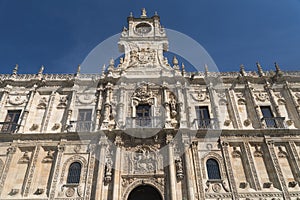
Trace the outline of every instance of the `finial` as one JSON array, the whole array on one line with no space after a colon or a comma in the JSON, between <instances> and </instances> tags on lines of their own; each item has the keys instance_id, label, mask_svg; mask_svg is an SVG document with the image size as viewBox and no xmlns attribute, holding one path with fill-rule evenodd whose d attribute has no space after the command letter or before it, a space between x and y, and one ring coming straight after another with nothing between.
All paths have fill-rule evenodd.
<instances>
[{"instance_id":1,"label":"finial","mask_svg":"<svg viewBox=\"0 0 300 200\"><path fill-rule=\"evenodd\" d=\"M104 64L102 68L102 74L104 74L105 73L106 65Z\"/></svg>"},{"instance_id":2,"label":"finial","mask_svg":"<svg viewBox=\"0 0 300 200\"><path fill-rule=\"evenodd\" d=\"M81 68L80 63L77 68L77 70L76 74L80 74Z\"/></svg>"},{"instance_id":3,"label":"finial","mask_svg":"<svg viewBox=\"0 0 300 200\"><path fill-rule=\"evenodd\" d=\"M111 58L110 61L110 66L114 66L115 63L113 58Z\"/></svg>"},{"instance_id":4,"label":"finial","mask_svg":"<svg viewBox=\"0 0 300 200\"><path fill-rule=\"evenodd\" d=\"M275 64L276 72L280 72L281 70L278 64L276 63L278 62L273 63Z\"/></svg>"},{"instance_id":5,"label":"finial","mask_svg":"<svg viewBox=\"0 0 300 200\"><path fill-rule=\"evenodd\" d=\"M158 12L156 10L154 15L157 16L158 16Z\"/></svg>"},{"instance_id":6,"label":"finial","mask_svg":"<svg viewBox=\"0 0 300 200\"><path fill-rule=\"evenodd\" d=\"M240 67L240 74L243 76L245 76L246 72L245 74L245 69L243 64L241 64Z\"/></svg>"},{"instance_id":7,"label":"finial","mask_svg":"<svg viewBox=\"0 0 300 200\"><path fill-rule=\"evenodd\" d=\"M208 65L206 63L204 67L205 71L205 76L209 75L208 74Z\"/></svg>"},{"instance_id":8,"label":"finial","mask_svg":"<svg viewBox=\"0 0 300 200\"><path fill-rule=\"evenodd\" d=\"M39 70L38 73L39 75L43 74L44 68L44 66L42 65Z\"/></svg>"},{"instance_id":9,"label":"finial","mask_svg":"<svg viewBox=\"0 0 300 200\"><path fill-rule=\"evenodd\" d=\"M174 66L178 65L178 61L176 57L177 56L174 56L172 62Z\"/></svg>"},{"instance_id":10,"label":"finial","mask_svg":"<svg viewBox=\"0 0 300 200\"><path fill-rule=\"evenodd\" d=\"M114 68L115 63L113 58L111 58L109 63L108 70L113 70Z\"/></svg>"},{"instance_id":11,"label":"finial","mask_svg":"<svg viewBox=\"0 0 300 200\"><path fill-rule=\"evenodd\" d=\"M182 71L182 75L186 74L185 73L185 66L183 62L181 66Z\"/></svg>"},{"instance_id":12,"label":"finial","mask_svg":"<svg viewBox=\"0 0 300 200\"><path fill-rule=\"evenodd\" d=\"M16 64L13 70L13 75L17 75L19 66L20 65Z\"/></svg>"},{"instance_id":13,"label":"finial","mask_svg":"<svg viewBox=\"0 0 300 200\"><path fill-rule=\"evenodd\" d=\"M278 64L276 62L274 63L275 65L276 71L276 75L277 75L281 76L282 74L282 72Z\"/></svg>"},{"instance_id":14,"label":"finial","mask_svg":"<svg viewBox=\"0 0 300 200\"><path fill-rule=\"evenodd\" d=\"M147 17L147 13L145 8L142 8L141 18L143 18Z\"/></svg>"},{"instance_id":15,"label":"finial","mask_svg":"<svg viewBox=\"0 0 300 200\"><path fill-rule=\"evenodd\" d=\"M256 63L256 64L258 71L259 76L263 76L264 75L263 72L262 68L259 62Z\"/></svg>"},{"instance_id":16,"label":"finial","mask_svg":"<svg viewBox=\"0 0 300 200\"><path fill-rule=\"evenodd\" d=\"M133 12L130 12L130 13L129 17L133 17Z\"/></svg>"}]
</instances>

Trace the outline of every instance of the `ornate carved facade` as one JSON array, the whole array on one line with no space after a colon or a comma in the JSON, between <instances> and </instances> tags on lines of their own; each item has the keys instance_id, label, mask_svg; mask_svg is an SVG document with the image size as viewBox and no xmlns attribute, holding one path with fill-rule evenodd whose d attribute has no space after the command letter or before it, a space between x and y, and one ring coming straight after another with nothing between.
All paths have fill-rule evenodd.
<instances>
[{"instance_id":1,"label":"ornate carved facade","mask_svg":"<svg viewBox=\"0 0 300 200\"><path fill-rule=\"evenodd\" d=\"M13 74L0 74L0 199L57 199L134 200L144 195L144 199L178 200L217 199L300 200L300 72L283 72L276 63L276 71L263 71L258 63L258 72L246 72L242 65L239 72L226 73L208 72L185 72L184 65L180 66L176 58L170 64L163 54L168 48L167 35L161 25L159 16L147 17L145 9L140 18L128 17L128 27L123 30L119 43L120 50L125 53L116 67L113 60L102 74L81 74L79 69L76 74L43 74L43 66L37 74L17 74L18 66L14 69Z\"/></svg>"}]
</instances>

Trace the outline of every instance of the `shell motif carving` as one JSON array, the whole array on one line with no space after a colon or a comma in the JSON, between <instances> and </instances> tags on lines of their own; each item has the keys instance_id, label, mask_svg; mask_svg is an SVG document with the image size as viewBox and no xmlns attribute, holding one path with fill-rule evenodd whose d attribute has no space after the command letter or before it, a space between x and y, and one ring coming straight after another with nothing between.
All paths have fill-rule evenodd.
<instances>
[{"instance_id":1,"label":"shell motif carving","mask_svg":"<svg viewBox=\"0 0 300 200\"><path fill-rule=\"evenodd\" d=\"M208 96L206 91L201 91L199 92L195 93L197 94L192 94L193 99L197 101L200 101L201 102L206 100L209 99L209 96Z\"/></svg>"},{"instance_id":2,"label":"shell motif carving","mask_svg":"<svg viewBox=\"0 0 300 200\"><path fill-rule=\"evenodd\" d=\"M261 101L262 102L266 102L264 101L269 100L269 98L267 94L262 92L258 92L260 93L255 94L257 100Z\"/></svg>"},{"instance_id":3,"label":"shell motif carving","mask_svg":"<svg viewBox=\"0 0 300 200\"><path fill-rule=\"evenodd\" d=\"M10 96L8 102L12 105L21 105L26 102L27 102L27 100L26 96L22 96L18 95L19 96Z\"/></svg>"},{"instance_id":4,"label":"shell motif carving","mask_svg":"<svg viewBox=\"0 0 300 200\"><path fill-rule=\"evenodd\" d=\"M94 96L89 95L85 94L77 96L78 102L82 104L92 104L95 100Z\"/></svg>"}]
</instances>

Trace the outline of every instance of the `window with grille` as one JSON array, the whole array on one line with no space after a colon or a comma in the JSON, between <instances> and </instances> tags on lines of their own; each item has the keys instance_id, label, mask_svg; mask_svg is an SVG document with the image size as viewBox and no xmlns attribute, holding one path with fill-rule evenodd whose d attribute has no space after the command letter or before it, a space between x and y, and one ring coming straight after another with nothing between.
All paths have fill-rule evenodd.
<instances>
[{"instance_id":1,"label":"window with grille","mask_svg":"<svg viewBox=\"0 0 300 200\"><path fill-rule=\"evenodd\" d=\"M141 126L147 126L151 125L151 114L150 112L151 106L147 104L141 104L136 107L136 125Z\"/></svg>"},{"instance_id":2,"label":"window with grille","mask_svg":"<svg viewBox=\"0 0 300 200\"><path fill-rule=\"evenodd\" d=\"M212 127L212 123L209 112L208 106L197 106L196 109L197 120L198 124L198 128L210 128Z\"/></svg>"},{"instance_id":3,"label":"window with grille","mask_svg":"<svg viewBox=\"0 0 300 200\"><path fill-rule=\"evenodd\" d=\"M18 122L21 114L21 110L8 110L7 115L4 122L0 123L2 124L2 127L1 132L15 132L17 130L18 126Z\"/></svg>"},{"instance_id":4,"label":"window with grille","mask_svg":"<svg viewBox=\"0 0 300 200\"><path fill-rule=\"evenodd\" d=\"M92 109L79 109L79 111L77 123L76 131L80 132L89 131L91 130L92 124Z\"/></svg>"},{"instance_id":5,"label":"window with grille","mask_svg":"<svg viewBox=\"0 0 300 200\"><path fill-rule=\"evenodd\" d=\"M78 162L73 162L70 166L69 168L67 180L67 183L72 184L78 184L80 182L81 168L81 164Z\"/></svg>"},{"instance_id":6,"label":"window with grille","mask_svg":"<svg viewBox=\"0 0 300 200\"><path fill-rule=\"evenodd\" d=\"M208 179L221 179L220 171L218 162L214 159L208 159L206 163L206 166L208 175Z\"/></svg>"}]
</instances>

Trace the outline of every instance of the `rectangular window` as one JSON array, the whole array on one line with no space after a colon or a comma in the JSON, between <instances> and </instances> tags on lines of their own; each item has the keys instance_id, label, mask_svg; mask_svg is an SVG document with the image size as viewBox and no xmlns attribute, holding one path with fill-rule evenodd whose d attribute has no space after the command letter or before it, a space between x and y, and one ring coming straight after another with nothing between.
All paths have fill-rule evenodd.
<instances>
[{"instance_id":1,"label":"rectangular window","mask_svg":"<svg viewBox=\"0 0 300 200\"><path fill-rule=\"evenodd\" d=\"M210 117L208 106L198 106L194 109L196 109L197 120L198 124L198 128L212 128L212 121Z\"/></svg>"},{"instance_id":2,"label":"rectangular window","mask_svg":"<svg viewBox=\"0 0 300 200\"><path fill-rule=\"evenodd\" d=\"M2 122L2 127L1 132L8 132L12 133L16 131L19 125L18 124L19 119L21 114L21 110L8 110L8 112L4 122Z\"/></svg>"},{"instance_id":3,"label":"rectangular window","mask_svg":"<svg viewBox=\"0 0 300 200\"><path fill-rule=\"evenodd\" d=\"M79 109L78 119L77 122L76 131L81 132L83 132L90 131L92 126L92 109Z\"/></svg>"},{"instance_id":4,"label":"rectangular window","mask_svg":"<svg viewBox=\"0 0 300 200\"><path fill-rule=\"evenodd\" d=\"M136 119L135 119L137 127L138 126L147 127L151 125L150 108L151 108L150 105L146 104L141 104L136 107Z\"/></svg>"}]
</instances>

